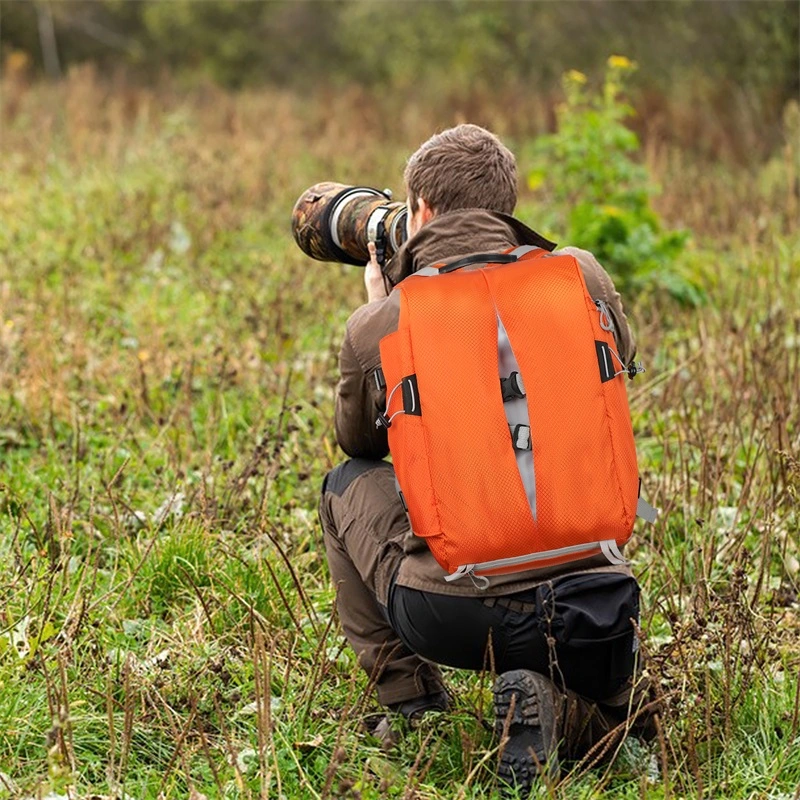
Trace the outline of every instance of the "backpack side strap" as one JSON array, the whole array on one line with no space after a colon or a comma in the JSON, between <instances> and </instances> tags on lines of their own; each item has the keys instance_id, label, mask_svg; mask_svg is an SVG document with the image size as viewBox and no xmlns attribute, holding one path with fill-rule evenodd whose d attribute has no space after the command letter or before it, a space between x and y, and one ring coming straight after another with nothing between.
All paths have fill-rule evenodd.
<instances>
[{"instance_id":1,"label":"backpack side strap","mask_svg":"<svg viewBox=\"0 0 800 800\"><path fill-rule=\"evenodd\" d=\"M656 521L659 511L645 500L643 498L639 497L637 501L636 515L645 521L652 524Z\"/></svg>"}]
</instances>

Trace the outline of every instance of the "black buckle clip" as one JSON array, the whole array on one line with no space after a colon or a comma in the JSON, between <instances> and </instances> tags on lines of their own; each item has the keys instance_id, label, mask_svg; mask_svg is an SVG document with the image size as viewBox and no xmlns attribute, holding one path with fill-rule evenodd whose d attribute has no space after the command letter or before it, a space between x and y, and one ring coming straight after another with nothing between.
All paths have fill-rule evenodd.
<instances>
[{"instance_id":1,"label":"black buckle clip","mask_svg":"<svg viewBox=\"0 0 800 800\"><path fill-rule=\"evenodd\" d=\"M510 400L524 398L526 395L521 375L517 371L513 371L508 377L500 379L502 398L504 403Z\"/></svg>"},{"instance_id":2,"label":"black buckle clip","mask_svg":"<svg viewBox=\"0 0 800 800\"><path fill-rule=\"evenodd\" d=\"M391 426L391 421L385 412L379 412L378 416L375 422L376 428L380 428L383 427L387 429Z\"/></svg>"}]
</instances>

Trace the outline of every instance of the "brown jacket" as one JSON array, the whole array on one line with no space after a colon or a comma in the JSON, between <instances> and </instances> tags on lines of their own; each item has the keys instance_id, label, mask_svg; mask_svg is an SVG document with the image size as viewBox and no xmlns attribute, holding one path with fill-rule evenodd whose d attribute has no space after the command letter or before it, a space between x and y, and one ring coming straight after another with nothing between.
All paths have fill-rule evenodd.
<instances>
[{"instance_id":1,"label":"brown jacket","mask_svg":"<svg viewBox=\"0 0 800 800\"><path fill-rule=\"evenodd\" d=\"M374 374L380 363L379 341L386 335L396 330L399 318L399 294L393 291L389 296L360 307L348 320L345 338L340 354L340 379L336 394L335 427L338 444L352 458L383 459L389 452L386 429L375 426L375 419L385 405L385 391L378 388ZM387 266L386 273L394 285L421 268L443 260L452 260L475 253L501 252L522 245L535 245L552 252L555 246L519 221L505 214L477 209L451 211L436 216L405 244ZM478 591L468 579L448 584L442 579L446 573L436 562L423 539L416 537L410 530L405 542L406 555L397 575L397 584L442 594L475 595ZM573 255L582 269L589 293L595 299L604 299L612 313L620 356L627 365L635 355L635 344L624 313L620 297L607 273L589 251L567 247L554 252ZM487 595L522 591L555 574L598 567L619 571L628 568L611 567L603 556L594 556L568 565L491 577Z\"/></svg>"}]
</instances>

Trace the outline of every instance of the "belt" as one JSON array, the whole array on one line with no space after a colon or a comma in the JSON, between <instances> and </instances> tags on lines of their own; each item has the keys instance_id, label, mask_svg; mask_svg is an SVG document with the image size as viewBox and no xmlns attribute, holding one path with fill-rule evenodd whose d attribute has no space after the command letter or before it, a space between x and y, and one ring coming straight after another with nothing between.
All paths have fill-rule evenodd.
<instances>
[{"instance_id":1,"label":"belt","mask_svg":"<svg viewBox=\"0 0 800 800\"><path fill-rule=\"evenodd\" d=\"M482 600L483 604L490 608L497 606L508 609L517 613L535 613L537 604L528 602L520 601L500 596L502 597L489 597Z\"/></svg>"}]
</instances>

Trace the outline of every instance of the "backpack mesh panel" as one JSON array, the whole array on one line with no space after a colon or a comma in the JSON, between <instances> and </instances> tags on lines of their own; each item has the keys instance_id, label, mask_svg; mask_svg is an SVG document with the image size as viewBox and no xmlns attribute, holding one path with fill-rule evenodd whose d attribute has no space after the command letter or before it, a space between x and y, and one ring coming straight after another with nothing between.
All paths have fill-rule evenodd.
<instances>
[{"instance_id":1,"label":"backpack mesh panel","mask_svg":"<svg viewBox=\"0 0 800 800\"><path fill-rule=\"evenodd\" d=\"M404 376L416 373L422 416L398 416L388 434L397 476L407 500L414 532L427 538L432 551L445 569L611 538L626 542L633 526L638 474L623 377L601 383L594 341L606 341L614 348L613 336L599 327L599 318L574 257L559 256L428 278L414 275L403 282L399 330L381 343L382 360L389 389ZM519 473L502 402L497 349L497 313L502 318L524 380L532 432L538 515L534 522Z\"/></svg>"}]
</instances>

